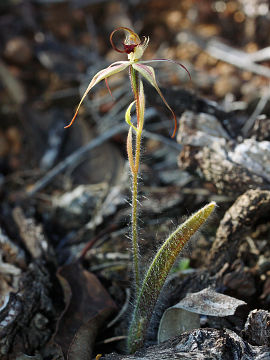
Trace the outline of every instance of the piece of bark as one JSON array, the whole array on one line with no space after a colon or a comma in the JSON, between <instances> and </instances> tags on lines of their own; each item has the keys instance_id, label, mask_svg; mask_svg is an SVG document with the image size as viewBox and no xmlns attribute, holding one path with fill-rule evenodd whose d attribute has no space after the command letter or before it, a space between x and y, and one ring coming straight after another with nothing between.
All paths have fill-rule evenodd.
<instances>
[{"instance_id":1,"label":"piece of bark","mask_svg":"<svg viewBox=\"0 0 270 360\"><path fill-rule=\"evenodd\" d=\"M218 152L212 150L207 147L203 147L195 156L195 160L205 179L215 185L218 192L222 194L235 195L240 194L249 189L266 188L270 187L263 178L249 171L242 166L234 163Z\"/></svg>"},{"instance_id":2,"label":"piece of bark","mask_svg":"<svg viewBox=\"0 0 270 360\"><path fill-rule=\"evenodd\" d=\"M270 141L258 142L252 139L246 140L249 144L251 141L254 149L247 154L248 147L231 140L230 136L219 120L214 116L207 114L198 114L187 110L182 116L180 120L180 126L177 141L184 146L179 157L178 164L181 169L191 171L198 173L208 181L214 184L218 192L223 194L235 195L240 194L247 190L259 188L264 189L270 189L270 184L268 170L265 166L270 160L270 154L262 149L270 147ZM253 161L254 157L258 158L259 155L259 161ZM238 159L238 164L233 160Z\"/></svg>"},{"instance_id":3,"label":"piece of bark","mask_svg":"<svg viewBox=\"0 0 270 360\"><path fill-rule=\"evenodd\" d=\"M229 208L221 222L217 231L216 238L211 249L208 260L208 263L212 273L217 273L222 268L225 263L231 263L235 260L237 253L236 249L238 249L240 243L246 233L251 230L258 219L263 218L270 210L270 191L257 189L258 190L249 190L239 197L233 205Z\"/></svg>"},{"instance_id":4,"label":"piece of bark","mask_svg":"<svg viewBox=\"0 0 270 360\"><path fill-rule=\"evenodd\" d=\"M263 178L270 183L270 141L261 141L259 142L254 139L245 139L244 141L236 146L233 151L229 151L228 155L231 161L240 165L249 171Z\"/></svg>"},{"instance_id":5,"label":"piece of bark","mask_svg":"<svg viewBox=\"0 0 270 360\"><path fill-rule=\"evenodd\" d=\"M166 360L176 359L183 360L203 360L207 359L216 360L230 360L234 359L257 360L268 359L270 356L270 348L266 346L252 346L246 342L234 332L229 330L219 330L206 328L204 329L197 329L190 332L187 332L173 339L167 341L157 346L152 346L141 350L132 355L126 355L110 354L100 358L106 360L161 360L159 359Z\"/></svg>"},{"instance_id":6,"label":"piece of bark","mask_svg":"<svg viewBox=\"0 0 270 360\"><path fill-rule=\"evenodd\" d=\"M250 344L255 345L261 346L265 345L270 346L270 313L265 310L257 310L257 309L250 312L247 320L245 326L243 333L244 337Z\"/></svg>"},{"instance_id":7,"label":"piece of bark","mask_svg":"<svg viewBox=\"0 0 270 360\"><path fill-rule=\"evenodd\" d=\"M52 286L51 280L48 271L42 262L36 262L29 265L28 270L23 276L21 280L21 289L16 293L10 293L8 302L1 308L0 315L0 359L10 359L14 358L20 353L32 353L46 343L52 334L51 331L51 325L49 319L55 318L55 311L50 294Z\"/></svg>"}]
</instances>

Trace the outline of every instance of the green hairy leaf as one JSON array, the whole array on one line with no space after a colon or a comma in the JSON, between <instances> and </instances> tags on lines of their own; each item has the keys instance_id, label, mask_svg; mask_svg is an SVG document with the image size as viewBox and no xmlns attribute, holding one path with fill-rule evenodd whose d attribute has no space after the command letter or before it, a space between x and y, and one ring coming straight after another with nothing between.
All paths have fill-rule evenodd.
<instances>
[{"instance_id":1,"label":"green hairy leaf","mask_svg":"<svg viewBox=\"0 0 270 360\"><path fill-rule=\"evenodd\" d=\"M146 334L147 328L152 316L153 310L162 288L171 269L177 257L184 246L194 233L203 225L215 208L215 202L211 202L190 217L173 232L167 239L161 247L154 258L143 281L142 287L136 303L132 321L130 326L128 340L128 351L132 353L141 347L143 343Z\"/></svg>"}]
</instances>

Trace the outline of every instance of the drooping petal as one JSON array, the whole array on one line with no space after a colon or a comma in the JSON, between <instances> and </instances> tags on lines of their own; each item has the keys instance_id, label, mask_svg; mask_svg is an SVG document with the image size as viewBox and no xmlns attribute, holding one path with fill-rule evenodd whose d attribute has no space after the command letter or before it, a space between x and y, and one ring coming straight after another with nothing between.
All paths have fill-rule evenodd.
<instances>
[{"instance_id":1,"label":"drooping petal","mask_svg":"<svg viewBox=\"0 0 270 360\"><path fill-rule=\"evenodd\" d=\"M140 61L141 64L147 64L155 62L171 62L181 67L186 71L188 75L190 80L191 80L191 76L189 70L182 64L173 60L169 59L151 59L153 60Z\"/></svg>"},{"instance_id":2,"label":"drooping petal","mask_svg":"<svg viewBox=\"0 0 270 360\"><path fill-rule=\"evenodd\" d=\"M98 72L93 78L89 84L82 97L77 108L73 117L70 123L66 126L64 127L66 128L70 127L73 123L77 115L81 105L86 96L93 87L101 81L119 72L120 72L129 66L129 62L127 61L122 61L124 62L119 62L111 64L110 66Z\"/></svg>"},{"instance_id":3,"label":"drooping petal","mask_svg":"<svg viewBox=\"0 0 270 360\"><path fill-rule=\"evenodd\" d=\"M134 63L136 64L132 64L132 67L140 73L156 90L162 99L167 108L170 110L173 116L174 120L174 131L172 135L172 137L174 137L176 132L177 127L177 123L176 116L174 112L169 105L163 95L156 81L154 69L150 66L145 65L141 63Z\"/></svg>"}]
</instances>

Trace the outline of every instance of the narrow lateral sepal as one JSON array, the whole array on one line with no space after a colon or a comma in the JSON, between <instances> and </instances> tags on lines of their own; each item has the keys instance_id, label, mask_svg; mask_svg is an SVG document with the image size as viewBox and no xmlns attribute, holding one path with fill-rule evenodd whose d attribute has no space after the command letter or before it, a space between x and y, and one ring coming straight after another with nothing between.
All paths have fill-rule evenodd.
<instances>
[{"instance_id":1,"label":"narrow lateral sepal","mask_svg":"<svg viewBox=\"0 0 270 360\"><path fill-rule=\"evenodd\" d=\"M129 353L133 353L143 346L148 326L157 300L160 294L162 288L171 269L181 250L194 233L204 224L215 208L215 202L212 202L207 205L191 216L170 235L158 251L151 264L144 278L140 292L136 301L132 320L130 325L128 337L128 349Z\"/></svg>"}]
</instances>

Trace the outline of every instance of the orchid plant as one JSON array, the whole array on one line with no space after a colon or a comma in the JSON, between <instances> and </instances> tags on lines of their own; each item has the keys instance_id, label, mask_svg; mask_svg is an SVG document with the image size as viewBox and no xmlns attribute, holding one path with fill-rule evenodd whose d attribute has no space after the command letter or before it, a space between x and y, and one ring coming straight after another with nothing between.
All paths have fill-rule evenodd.
<instances>
[{"instance_id":1,"label":"orchid plant","mask_svg":"<svg viewBox=\"0 0 270 360\"><path fill-rule=\"evenodd\" d=\"M128 352L132 353L139 349L144 344L148 328L153 312L155 305L168 275L177 257L184 246L190 238L208 218L214 209L215 203L211 202L193 215L176 229L165 241L154 257L145 275L141 277L141 271L138 238L138 179L140 162L141 144L144 122L145 100L143 84L142 79L144 79L154 87L173 116L174 122L174 129L172 137L176 136L177 122L175 114L165 99L157 83L154 68L148 65L157 62L170 61L180 66L190 75L185 66L170 59L159 59L144 61L140 60L149 43L149 37L144 37L143 42L135 32L126 27L119 27L110 34L110 41L113 49L120 53L126 53L129 61L121 61L115 62L95 75L89 84L82 97L71 121L66 127L70 127L73 123L77 115L83 101L91 89L102 80L105 80L107 87L111 95L110 89L108 85L107 78L128 68L131 86L134 95L134 99L126 110L125 119L129 127L127 139L127 151L132 178L132 219L131 223L133 266L133 271L135 286L135 301L134 308L127 339ZM115 44L113 38L117 31L122 31L127 34L123 43L123 48L119 49ZM136 109L137 122L134 124L131 119L131 112L134 105ZM132 139L135 134L135 141Z\"/></svg>"}]
</instances>

